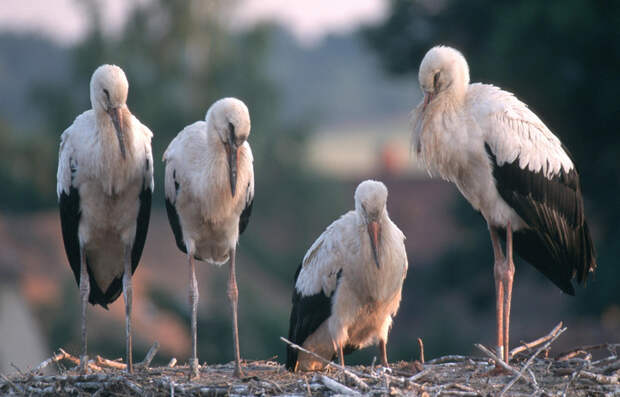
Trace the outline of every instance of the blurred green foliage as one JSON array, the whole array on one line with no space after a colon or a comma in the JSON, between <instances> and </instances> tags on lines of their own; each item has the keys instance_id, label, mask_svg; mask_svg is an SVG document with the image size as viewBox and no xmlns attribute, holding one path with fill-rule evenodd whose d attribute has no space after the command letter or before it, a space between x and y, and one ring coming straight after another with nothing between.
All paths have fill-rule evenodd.
<instances>
[{"instance_id":1,"label":"blurred green foliage","mask_svg":"<svg viewBox=\"0 0 620 397\"><path fill-rule=\"evenodd\" d=\"M620 104L617 95L620 89L620 29L620 2L575 0L561 1L505 1L463 0L427 1L391 0L391 12L383 25L366 29L362 33L368 44L373 48L387 70L396 75L417 73L420 61L428 49L439 44L452 46L462 51L469 63L472 82L482 82L494 84L514 93L531 107L571 151L581 175L586 209L598 252L599 268L585 290L579 292L578 305L584 313L599 313L609 306L620 303L620 290L616 287L620 276L618 234L620 230L620 207L617 200L620 195L620 135L617 130L620 123ZM463 264L490 260L490 246L483 222L473 221L471 208L462 204L458 212L461 222L475 238L449 252L437 266L439 278L452 273L454 260L458 257ZM444 291L454 283L438 283ZM468 282L461 282L459 288L463 288Z\"/></svg>"},{"instance_id":2,"label":"blurred green foliage","mask_svg":"<svg viewBox=\"0 0 620 397\"><path fill-rule=\"evenodd\" d=\"M55 202L55 174L59 136L78 114L90 108L89 83L92 72L102 63L117 64L124 69L130 83L128 105L133 114L153 131L153 152L155 163L155 184L154 211L163 207L163 166L161 158L167 145L184 126L204 118L208 107L219 98L229 96L240 98L249 106L252 130L249 140L254 154L256 189L253 215L247 231L241 238L242 261L251 258L252 265L271 275L283 290L291 288L294 270L308 245L325 224L325 219L314 215L322 210L328 219L336 215L342 195L338 187L305 171L303 162L304 139L310 126L307 119L293 120L280 114L280 91L266 71L266 55L270 44L271 26L259 26L243 32L232 31L224 23L233 3L214 1L174 1L154 0L134 8L120 35L111 37L103 33L100 2L91 1L81 2L89 16L90 31L82 41L69 49L68 78L59 80L50 79L38 84L31 92L32 100L43 114L45 125L44 132L37 131L35 144L31 136L18 141L5 125L0 127L0 165L0 181L13 187L0 201L9 210L48 208ZM241 328L241 340L261 342L244 345L244 357L265 358L284 350L277 336L286 334L288 313L254 305L260 301L260 285L247 285L240 277L240 323L252 324L252 328ZM222 362L232 358L232 342L229 307L225 292L226 271L213 276L222 280L208 294L222 304L210 313L202 307L199 315L201 334L201 361ZM189 323L188 305L154 286L150 296L159 309L170 312ZM63 316L49 319L50 346L69 346L75 335L66 331L67 318ZM94 340L91 346L103 355L118 355L123 352L122 340L114 334L109 341ZM78 309L71 294L63 297L63 312L72 312L71 307ZM140 356L147 346L136 346L136 357ZM179 266L184 264L184 257L179 251Z\"/></svg>"}]
</instances>

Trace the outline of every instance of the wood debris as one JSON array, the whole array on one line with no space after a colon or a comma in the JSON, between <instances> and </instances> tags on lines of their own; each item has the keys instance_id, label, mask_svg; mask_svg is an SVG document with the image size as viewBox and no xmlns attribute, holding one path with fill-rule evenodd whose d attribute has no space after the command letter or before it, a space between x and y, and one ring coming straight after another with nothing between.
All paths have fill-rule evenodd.
<instances>
[{"instance_id":1,"label":"wood debris","mask_svg":"<svg viewBox=\"0 0 620 397\"><path fill-rule=\"evenodd\" d=\"M176 360L164 367L150 367L150 362L156 351L130 374L118 367L119 361L102 359L91 362L97 369L86 375L79 373L74 356L62 351L29 371L23 371L12 374L0 374L0 395L132 395L196 396L245 395L276 395L313 396L345 395L482 396L564 395L577 396L620 396L620 359L616 353L617 344L605 344L608 355L593 361L590 355L582 356L563 353L554 358L542 354L563 331L559 327L533 352L535 346L530 345L510 362L510 372L497 376L484 376L495 367L497 357L489 349L486 357L464 356L444 356L427 361L420 371L409 362L392 363L390 369L368 366L341 366L334 363L320 373L290 373L281 364L273 361L247 361L243 362L245 377L241 379L233 378L234 363L201 366L199 380L189 380L190 366L175 364ZM41 371L52 363L62 361L76 365L67 371L59 364L60 374L43 376ZM570 351L589 351L588 346L576 348Z\"/></svg>"}]
</instances>

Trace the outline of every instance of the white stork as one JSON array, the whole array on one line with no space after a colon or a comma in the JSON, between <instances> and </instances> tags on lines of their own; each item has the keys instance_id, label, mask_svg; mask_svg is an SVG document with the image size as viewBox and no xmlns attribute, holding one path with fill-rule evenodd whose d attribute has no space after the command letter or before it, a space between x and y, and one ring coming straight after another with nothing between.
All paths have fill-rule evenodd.
<instances>
[{"instance_id":1,"label":"white stork","mask_svg":"<svg viewBox=\"0 0 620 397\"><path fill-rule=\"evenodd\" d=\"M184 128L169 145L163 157L165 164L165 185L166 205L169 221L179 249L186 254L189 262L192 341L192 355L190 362L193 377L198 377L197 340L197 305L199 296L195 270L194 259L206 261L216 265L222 265L229 261L229 275L228 294L232 307L232 321L235 362L235 376L242 376L240 360L237 319L238 292L235 273L235 253L239 235L245 230L251 214L254 194L254 177L252 152L247 141L250 131L249 111L243 102L235 98L224 98L214 103L207 111L205 121L198 121Z\"/></svg>"},{"instance_id":2,"label":"white stork","mask_svg":"<svg viewBox=\"0 0 620 397\"><path fill-rule=\"evenodd\" d=\"M582 283L596 267L595 249L586 222L578 173L569 154L560 141L527 106L510 93L491 85L477 83L470 85L468 63L460 52L448 47L438 46L429 50L421 62L419 73L419 81L425 99L413 112L413 138L417 151L430 171L437 171L444 179L454 182L460 191L475 209L481 212L488 225L494 254L494 272L496 300L498 356L509 362L509 324L512 286L514 272L513 245L520 256L539 270L565 293L574 295L573 278ZM505 256L502 250L500 238L506 241Z\"/></svg>"},{"instance_id":3,"label":"white stork","mask_svg":"<svg viewBox=\"0 0 620 397\"><path fill-rule=\"evenodd\" d=\"M61 138L57 176L57 189L63 238L67 256L80 290L81 300L82 347L81 370L86 371L87 355L86 309L87 302L98 304L107 309L107 305L117 299L122 289L124 294L126 310L126 338L127 370L132 372L132 342L131 323L132 289L131 277L139 262L144 246L150 217L151 199L154 186L151 144L152 132L131 114L126 104L128 89L128 81L122 69L114 65L102 65L95 70L90 81L90 96L92 108L78 116L70 127L63 132Z\"/></svg>"},{"instance_id":4,"label":"white stork","mask_svg":"<svg viewBox=\"0 0 620 397\"><path fill-rule=\"evenodd\" d=\"M328 226L306 253L296 272L289 332L289 340L327 359L333 359L337 353L343 366L345 354L378 342L383 366L388 366L386 347L389 330L400 303L402 287L408 266L403 233L390 219L386 208L387 190L383 183L371 180L360 183L355 192L355 210L350 211ZM292 371L321 369L324 364L311 355L296 350L288 346L286 368Z\"/></svg>"}]
</instances>

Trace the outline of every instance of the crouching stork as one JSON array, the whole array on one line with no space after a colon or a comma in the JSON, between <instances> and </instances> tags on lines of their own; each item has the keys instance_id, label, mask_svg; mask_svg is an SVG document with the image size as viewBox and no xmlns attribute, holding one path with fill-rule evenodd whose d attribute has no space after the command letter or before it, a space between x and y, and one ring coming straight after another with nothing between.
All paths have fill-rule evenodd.
<instances>
[{"instance_id":1,"label":"crouching stork","mask_svg":"<svg viewBox=\"0 0 620 397\"><path fill-rule=\"evenodd\" d=\"M355 210L350 211L327 227L307 252L296 272L289 332L289 340L329 360L338 354L340 362L344 366L344 354L348 353L375 343L379 344L382 365L388 366L386 347L389 330L400 303L402 287L408 266L403 233L390 219L386 208L387 190L384 183L368 180L361 183L355 191ZM311 355L288 346L286 366L290 371L322 369L323 363Z\"/></svg>"}]
</instances>

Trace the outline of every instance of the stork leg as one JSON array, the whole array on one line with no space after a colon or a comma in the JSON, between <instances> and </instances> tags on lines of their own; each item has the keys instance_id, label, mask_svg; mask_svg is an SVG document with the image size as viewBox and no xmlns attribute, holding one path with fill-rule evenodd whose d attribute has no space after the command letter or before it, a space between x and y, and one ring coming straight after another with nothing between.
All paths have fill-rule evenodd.
<instances>
[{"instance_id":1,"label":"stork leg","mask_svg":"<svg viewBox=\"0 0 620 397\"><path fill-rule=\"evenodd\" d=\"M345 366L344 359L343 348L341 344L339 345L338 346L338 352L340 363L340 364L343 368Z\"/></svg>"},{"instance_id":2,"label":"stork leg","mask_svg":"<svg viewBox=\"0 0 620 397\"><path fill-rule=\"evenodd\" d=\"M192 355L190 359L190 372L191 370L190 378L195 378L199 377L199 365L197 355L197 308L199 296L197 281L195 273L195 263L193 254L188 254L189 270L189 297L191 308L191 321L192 343Z\"/></svg>"},{"instance_id":3,"label":"stork leg","mask_svg":"<svg viewBox=\"0 0 620 397\"><path fill-rule=\"evenodd\" d=\"M127 370L129 373L133 373L132 346L131 312L132 310L132 281L131 248L126 246L125 251L124 267L123 282L123 289L125 304L126 326L126 342Z\"/></svg>"},{"instance_id":4,"label":"stork leg","mask_svg":"<svg viewBox=\"0 0 620 397\"><path fill-rule=\"evenodd\" d=\"M506 233L506 258L503 271L504 271L503 279L504 285L504 298L503 303L504 307L503 310L504 314L503 318L504 322L503 326L504 330L503 338L504 344L504 359L507 364L509 360L509 330L511 306L512 289L514 277L515 268L513 260L513 250L512 231L510 222L508 222Z\"/></svg>"},{"instance_id":5,"label":"stork leg","mask_svg":"<svg viewBox=\"0 0 620 397\"><path fill-rule=\"evenodd\" d=\"M499 236L496 228L490 226L490 234L495 258L494 267L494 275L496 291L497 336L497 353L507 364L509 360L509 323L511 304L512 287L514 276L514 270L512 236L512 230L509 222L506 229L506 257L502 252Z\"/></svg>"},{"instance_id":6,"label":"stork leg","mask_svg":"<svg viewBox=\"0 0 620 397\"><path fill-rule=\"evenodd\" d=\"M236 249L233 247L230 252L229 271L228 296L230 300L232 308L232 318L233 338L235 361L235 365L234 376L238 377L242 377L243 373L241 369L240 360L237 313L238 305L238 290L236 280L235 265Z\"/></svg>"},{"instance_id":7,"label":"stork leg","mask_svg":"<svg viewBox=\"0 0 620 397\"><path fill-rule=\"evenodd\" d=\"M87 325L86 312L90 290L90 284L88 271L87 269L86 256L84 247L81 244L80 249L80 282L79 286L81 302L81 327L82 349L82 354L80 358L80 370L82 373L86 373L88 369L87 342Z\"/></svg>"},{"instance_id":8,"label":"stork leg","mask_svg":"<svg viewBox=\"0 0 620 397\"><path fill-rule=\"evenodd\" d=\"M387 361L386 345L386 341L384 340L380 340L379 343L379 347L382 363L383 366L387 368L389 368L388 359Z\"/></svg>"},{"instance_id":9,"label":"stork leg","mask_svg":"<svg viewBox=\"0 0 620 397\"><path fill-rule=\"evenodd\" d=\"M502 268L505 260L504 254L503 254L497 229L491 225L489 228L494 256L494 277L496 293L496 309L497 331L497 349L496 351L498 356L503 358L504 340L503 324L504 324L503 318L504 314L503 308L504 294L504 285L501 281Z\"/></svg>"}]
</instances>

